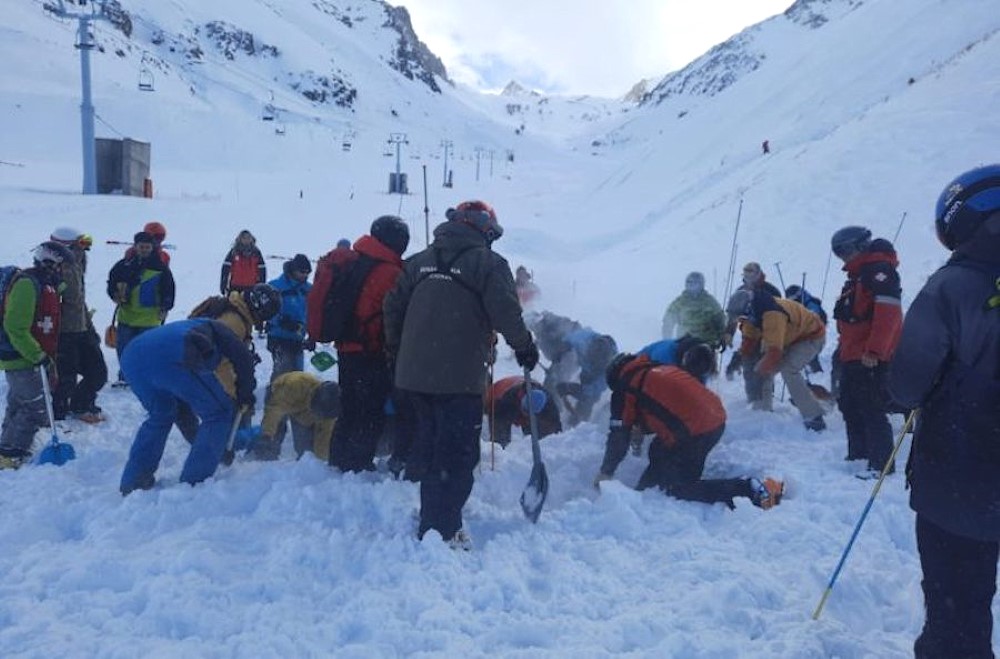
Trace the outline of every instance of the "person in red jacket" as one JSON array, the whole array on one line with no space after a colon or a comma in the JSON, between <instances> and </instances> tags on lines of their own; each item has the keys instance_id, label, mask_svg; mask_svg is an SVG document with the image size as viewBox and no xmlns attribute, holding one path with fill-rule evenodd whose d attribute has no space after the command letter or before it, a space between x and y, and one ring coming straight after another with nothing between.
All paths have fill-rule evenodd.
<instances>
[{"instance_id":1,"label":"person in red jacket","mask_svg":"<svg viewBox=\"0 0 1000 659\"><path fill-rule=\"evenodd\" d=\"M849 226L835 232L831 240L832 252L843 261L847 278L834 309L839 338L835 359L839 368L838 405L846 424L848 444L847 460L867 459L870 475L877 475L887 463L892 451L892 431L887 416L885 385L888 366L900 337L902 325L901 291L897 255L891 243L883 239L874 239L867 227ZM894 465L890 465L888 474L894 472Z\"/></svg>"},{"instance_id":2,"label":"person in red jacket","mask_svg":"<svg viewBox=\"0 0 1000 659\"><path fill-rule=\"evenodd\" d=\"M603 462L594 482L595 486L611 478L628 451L633 428L655 435L648 452L649 463L635 489L642 490L656 486L673 498L710 503L722 502L732 509L734 497L747 497L757 506L767 510L781 502L784 484L773 479L702 479L706 458L724 433L726 414L719 398L702 383L715 370L715 353L706 343L686 350L680 367L652 362L646 355L619 354L607 369L608 384L612 391L610 427Z\"/></svg>"},{"instance_id":3,"label":"person in red jacket","mask_svg":"<svg viewBox=\"0 0 1000 659\"><path fill-rule=\"evenodd\" d=\"M530 433L530 420L528 414L524 376L519 375L503 378L497 381L488 389L484 398L484 410L490 420L491 437L504 448L510 443L512 425L517 425L526 436ZM548 396L541 383L532 381L532 395L534 402L539 439L562 431L559 409L552 397Z\"/></svg>"},{"instance_id":4,"label":"person in red jacket","mask_svg":"<svg viewBox=\"0 0 1000 659\"><path fill-rule=\"evenodd\" d=\"M362 284L352 320L354 339L337 341L342 410L332 436L329 463L342 471L370 471L375 469L374 458L378 442L383 432L386 420L385 405L391 390L392 382L390 367L384 348L382 313L383 299L394 286L402 268L401 256L409 244L409 230L402 218L387 215L379 217L372 223L369 234L358 239L353 246L360 258L376 261Z\"/></svg>"},{"instance_id":5,"label":"person in red jacket","mask_svg":"<svg viewBox=\"0 0 1000 659\"><path fill-rule=\"evenodd\" d=\"M262 254L256 245L256 239L250 231L243 229L238 235L225 258L221 269L220 282L220 292L223 297L234 291L242 292L251 288L258 283L266 283L267 279L266 264Z\"/></svg>"}]
</instances>

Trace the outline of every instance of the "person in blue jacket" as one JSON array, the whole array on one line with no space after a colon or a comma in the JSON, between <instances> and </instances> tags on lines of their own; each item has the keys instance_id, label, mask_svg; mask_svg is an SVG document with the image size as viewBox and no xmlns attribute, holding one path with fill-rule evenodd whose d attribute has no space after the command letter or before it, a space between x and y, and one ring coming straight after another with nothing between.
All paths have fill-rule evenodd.
<instances>
[{"instance_id":1,"label":"person in blue jacket","mask_svg":"<svg viewBox=\"0 0 1000 659\"><path fill-rule=\"evenodd\" d=\"M201 421L180 476L181 481L194 485L212 476L222 458L237 409L255 404L253 363L250 351L237 335L221 322L205 317L174 322L148 330L133 339L123 354L121 366L132 390L147 412L147 417L138 430L121 477L120 490L124 496L137 489L151 489L155 483L155 476L169 432L177 417L178 400L188 404ZM215 370L224 357L230 361L236 376L234 391L227 391Z\"/></svg>"},{"instance_id":2,"label":"person in blue jacket","mask_svg":"<svg viewBox=\"0 0 1000 659\"><path fill-rule=\"evenodd\" d=\"M680 366L683 360L684 354L691 348L705 342L687 334L675 339L663 339L649 344L641 349L637 354L649 357L650 361L659 365L667 365Z\"/></svg>"},{"instance_id":3,"label":"person in blue jacket","mask_svg":"<svg viewBox=\"0 0 1000 659\"><path fill-rule=\"evenodd\" d=\"M909 308L889 370L888 390L895 402L920 411L906 474L910 489L910 506L916 513L916 538L923 574L921 583L925 604L925 623L914 645L914 657L993 657L991 605L995 594L1000 535L1000 299L1000 163L965 172L945 187L936 205L937 236L952 255L946 264L930 277Z\"/></svg>"},{"instance_id":4,"label":"person in blue jacket","mask_svg":"<svg viewBox=\"0 0 1000 659\"><path fill-rule=\"evenodd\" d=\"M281 305L279 313L266 323L267 347L273 358L272 380L285 373L304 370L304 349L315 349L315 343L306 341L306 319L307 297L312 285L307 281L312 269L308 257L303 254L296 254L293 258L283 264L283 274L269 283L277 289L281 295Z\"/></svg>"}]
</instances>

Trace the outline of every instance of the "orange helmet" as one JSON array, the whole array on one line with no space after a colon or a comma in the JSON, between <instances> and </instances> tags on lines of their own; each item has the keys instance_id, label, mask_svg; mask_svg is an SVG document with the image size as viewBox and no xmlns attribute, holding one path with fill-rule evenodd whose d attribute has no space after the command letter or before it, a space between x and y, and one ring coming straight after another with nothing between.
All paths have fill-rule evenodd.
<instances>
[{"instance_id":1,"label":"orange helmet","mask_svg":"<svg viewBox=\"0 0 1000 659\"><path fill-rule=\"evenodd\" d=\"M461 202L457 207L447 209L446 214L446 220L469 224L483 233L487 241L491 243L502 236L503 230L497 220L496 214L493 208L485 202L477 200Z\"/></svg>"},{"instance_id":2,"label":"orange helmet","mask_svg":"<svg viewBox=\"0 0 1000 659\"><path fill-rule=\"evenodd\" d=\"M166 239L166 229L164 225L157 221L152 221L145 224L142 230L152 235L159 243Z\"/></svg>"}]
</instances>

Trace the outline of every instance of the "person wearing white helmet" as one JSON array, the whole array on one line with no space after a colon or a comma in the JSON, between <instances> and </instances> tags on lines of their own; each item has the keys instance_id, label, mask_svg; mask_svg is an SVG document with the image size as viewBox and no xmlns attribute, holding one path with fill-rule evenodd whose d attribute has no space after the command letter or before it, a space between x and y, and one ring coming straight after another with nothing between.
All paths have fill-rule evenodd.
<instances>
[{"instance_id":1,"label":"person wearing white helmet","mask_svg":"<svg viewBox=\"0 0 1000 659\"><path fill-rule=\"evenodd\" d=\"M103 420L102 409L96 405L97 392L106 384L108 374L107 367L100 345L100 338L93 324L91 314L86 301L85 277L87 264L86 253L90 243L86 235L72 227L61 227L52 232L50 239L65 246L75 257L62 263L62 274L64 285L61 296L61 315L60 332L56 361L59 378L53 396L53 409L56 419L63 419L70 416L89 423L96 423Z\"/></svg>"},{"instance_id":2,"label":"person wearing white helmet","mask_svg":"<svg viewBox=\"0 0 1000 659\"><path fill-rule=\"evenodd\" d=\"M11 268L4 268L2 323L0 327L0 369L5 372L8 386L6 411L0 432L0 469L16 469L31 457L32 441L37 430L48 423L41 369L52 371L59 336L60 306L58 289L61 284L61 264L74 258L62 244L47 240L33 250L33 267L21 271Z\"/></svg>"}]
</instances>

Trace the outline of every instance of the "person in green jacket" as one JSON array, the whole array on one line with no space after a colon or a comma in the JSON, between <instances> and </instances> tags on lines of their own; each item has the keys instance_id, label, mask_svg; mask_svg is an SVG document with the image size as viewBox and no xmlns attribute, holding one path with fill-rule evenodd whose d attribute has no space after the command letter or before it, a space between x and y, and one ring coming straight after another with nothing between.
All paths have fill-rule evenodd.
<instances>
[{"instance_id":1,"label":"person in green jacket","mask_svg":"<svg viewBox=\"0 0 1000 659\"><path fill-rule=\"evenodd\" d=\"M691 272L686 276L684 291L670 303L663 318L662 325L662 338L669 339L689 335L716 348L721 345L726 324L726 316L717 300L705 290L705 278L701 272Z\"/></svg>"},{"instance_id":2,"label":"person in green jacket","mask_svg":"<svg viewBox=\"0 0 1000 659\"><path fill-rule=\"evenodd\" d=\"M134 235L134 252L117 262L110 271L107 284L107 293L117 306L117 334L116 349L120 362L122 354L130 341L143 332L162 325L174 304L175 284L169 268L155 249L155 238L150 234L142 230ZM119 370L119 382L124 381Z\"/></svg>"},{"instance_id":3,"label":"person in green jacket","mask_svg":"<svg viewBox=\"0 0 1000 659\"><path fill-rule=\"evenodd\" d=\"M33 250L33 267L14 274L6 291L0 334L0 370L4 370L8 385L5 414L0 432L0 469L16 469L30 458L35 434L39 428L49 424L45 400L52 392L44 393L41 369L45 369L52 387L56 382L54 362L58 345L60 318L60 303L59 290L62 285L61 265L74 258L65 247L54 241L46 241Z\"/></svg>"}]
</instances>

